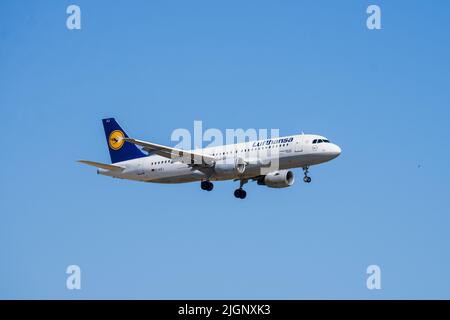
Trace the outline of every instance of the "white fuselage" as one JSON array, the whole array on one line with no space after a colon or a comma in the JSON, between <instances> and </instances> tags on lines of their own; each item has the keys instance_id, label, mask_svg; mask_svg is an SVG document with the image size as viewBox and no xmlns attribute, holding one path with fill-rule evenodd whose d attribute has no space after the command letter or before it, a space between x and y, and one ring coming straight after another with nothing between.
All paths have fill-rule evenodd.
<instances>
[{"instance_id":1,"label":"white fuselage","mask_svg":"<svg viewBox=\"0 0 450 320\"><path fill-rule=\"evenodd\" d=\"M156 155L151 155L144 157L116 163L114 164L125 168L122 172L98 169L99 174L120 178L147 182L164 183L178 183L207 180L216 181L214 180L247 179L261 175L262 168L273 171L314 165L329 161L335 158L340 154L341 150L337 145L329 142L323 136L302 134L298 135L226 145L193 150L195 152L215 157L216 164L232 164L243 160L246 164L246 169L241 173L234 171L220 171L212 167L191 166L180 161ZM282 141L272 143L266 141ZM317 140L322 143L312 142Z\"/></svg>"}]
</instances>

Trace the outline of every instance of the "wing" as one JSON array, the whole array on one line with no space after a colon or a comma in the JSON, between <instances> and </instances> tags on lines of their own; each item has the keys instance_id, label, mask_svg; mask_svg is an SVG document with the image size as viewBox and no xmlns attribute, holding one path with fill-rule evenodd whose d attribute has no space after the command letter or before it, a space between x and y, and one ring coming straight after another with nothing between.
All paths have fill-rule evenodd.
<instances>
[{"instance_id":1,"label":"wing","mask_svg":"<svg viewBox=\"0 0 450 320\"><path fill-rule=\"evenodd\" d=\"M180 149L170 147L153 143L135 139L131 138L122 138L127 142L143 147L143 150L154 153L161 156L178 161L191 165L201 165L210 166L214 164L216 159L211 156Z\"/></svg>"}]
</instances>

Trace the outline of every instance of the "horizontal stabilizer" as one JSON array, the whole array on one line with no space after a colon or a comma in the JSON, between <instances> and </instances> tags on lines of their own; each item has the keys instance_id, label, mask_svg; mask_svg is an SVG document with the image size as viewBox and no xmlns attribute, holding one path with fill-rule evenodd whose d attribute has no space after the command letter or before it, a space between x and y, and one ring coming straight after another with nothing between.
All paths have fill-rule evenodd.
<instances>
[{"instance_id":1,"label":"horizontal stabilizer","mask_svg":"<svg viewBox=\"0 0 450 320\"><path fill-rule=\"evenodd\" d=\"M125 169L126 168L116 165L106 164L92 161L82 160L78 160L79 163L81 163L99 168L107 170L116 171L121 171Z\"/></svg>"}]
</instances>

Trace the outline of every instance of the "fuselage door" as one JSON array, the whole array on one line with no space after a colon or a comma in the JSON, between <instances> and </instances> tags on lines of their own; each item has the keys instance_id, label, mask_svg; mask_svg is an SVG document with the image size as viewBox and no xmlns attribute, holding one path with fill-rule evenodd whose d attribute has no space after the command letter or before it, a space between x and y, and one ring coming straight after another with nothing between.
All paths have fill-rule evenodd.
<instances>
[{"instance_id":1,"label":"fuselage door","mask_svg":"<svg viewBox=\"0 0 450 320\"><path fill-rule=\"evenodd\" d=\"M137 169L136 174L139 176L144 176L145 174L145 172L142 162L139 161L137 165Z\"/></svg>"},{"instance_id":2,"label":"fuselage door","mask_svg":"<svg viewBox=\"0 0 450 320\"><path fill-rule=\"evenodd\" d=\"M296 139L294 145L294 152L302 152L303 150L303 134L302 136Z\"/></svg>"}]
</instances>

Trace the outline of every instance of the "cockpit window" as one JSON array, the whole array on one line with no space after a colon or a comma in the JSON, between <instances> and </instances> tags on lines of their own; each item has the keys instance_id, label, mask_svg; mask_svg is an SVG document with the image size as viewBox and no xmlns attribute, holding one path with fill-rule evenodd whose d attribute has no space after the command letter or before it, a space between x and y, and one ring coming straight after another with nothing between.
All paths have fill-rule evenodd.
<instances>
[{"instance_id":1,"label":"cockpit window","mask_svg":"<svg viewBox=\"0 0 450 320\"><path fill-rule=\"evenodd\" d=\"M314 139L312 143L314 144L321 143L330 143L330 141L326 139Z\"/></svg>"}]
</instances>

